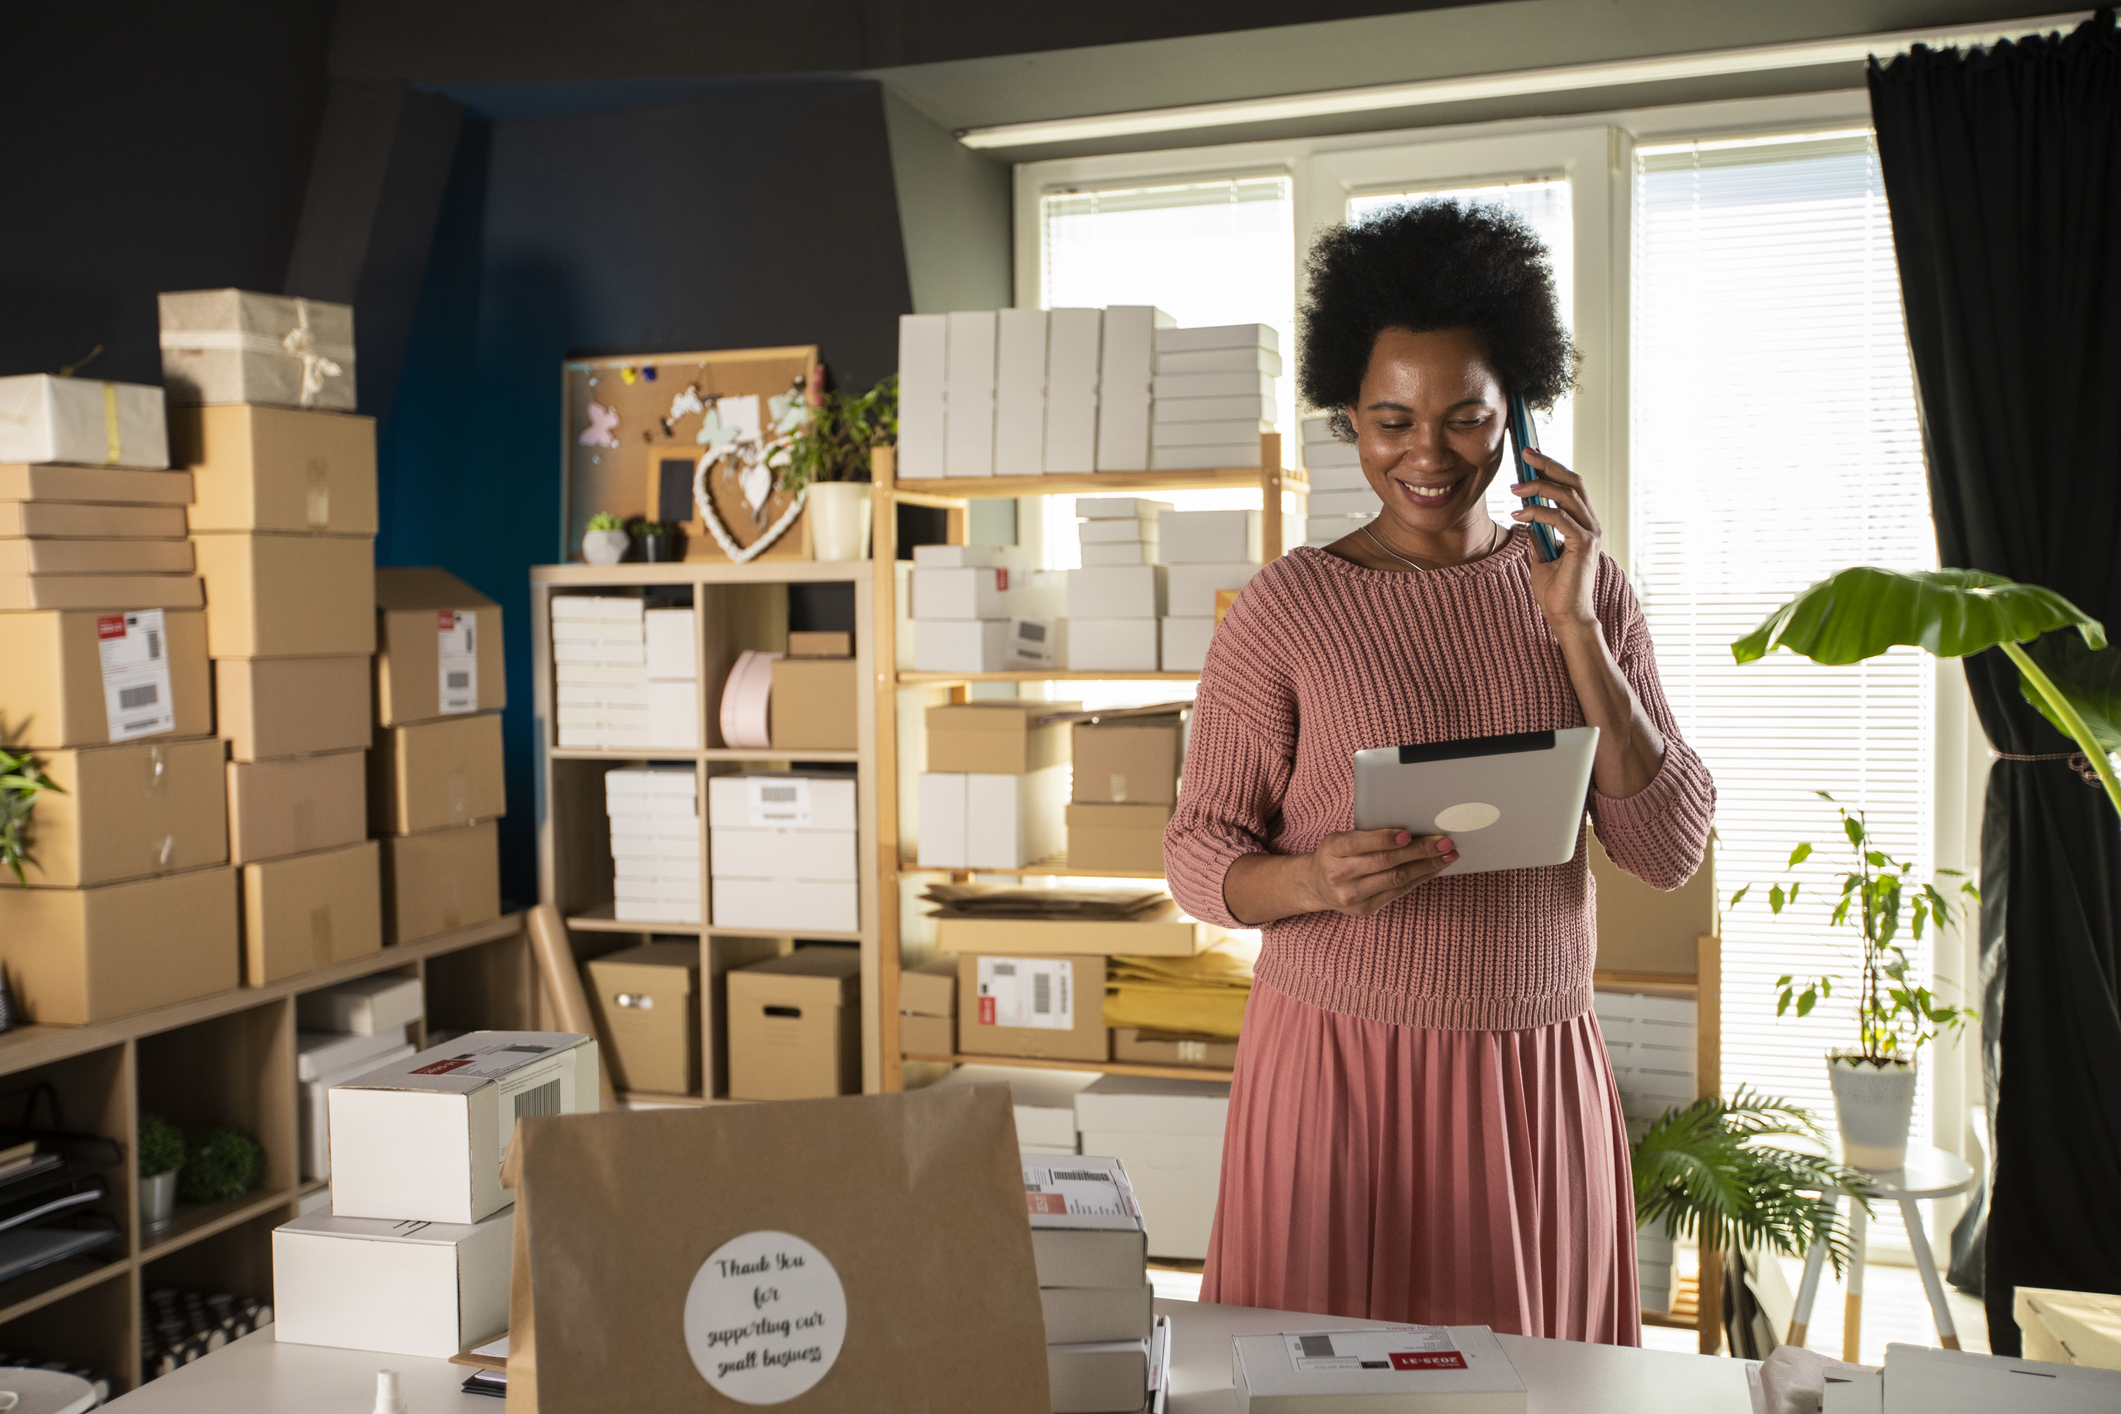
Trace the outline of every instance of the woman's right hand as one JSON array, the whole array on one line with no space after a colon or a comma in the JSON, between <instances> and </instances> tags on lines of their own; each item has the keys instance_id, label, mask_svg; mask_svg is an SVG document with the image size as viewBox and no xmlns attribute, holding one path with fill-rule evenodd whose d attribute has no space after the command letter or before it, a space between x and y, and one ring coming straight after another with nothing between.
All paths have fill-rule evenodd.
<instances>
[{"instance_id":1,"label":"woman's right hand","mask_svg":"<svg viewBox=\"0 0 2121 1414\"><path fill-rule=\"evenodd\" d=\"M1312 853L1302 857L1302 887L1311 911L1334 911L1357 917L1376 914L1455 862L1459 856L1448 836L1415 836L1404 830L1379 829L1329 833Z\"/></svg>"}]
</instances>

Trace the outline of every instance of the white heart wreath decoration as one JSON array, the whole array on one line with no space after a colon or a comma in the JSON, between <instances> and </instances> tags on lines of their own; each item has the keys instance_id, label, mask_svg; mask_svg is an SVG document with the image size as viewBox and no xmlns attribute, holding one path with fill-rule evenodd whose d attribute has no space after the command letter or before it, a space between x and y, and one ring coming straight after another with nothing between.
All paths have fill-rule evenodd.
<instances>
[{"instance_id":1,"label":"white heart wreath decoration","mask_svg":"<svg viewBox=\"0 0 2121 1414\"><path fill-rule=\"evenodd\" d=\"M763 447L752 441L740 441L705 451L696 464L693 486L693 495L699 515L728 557L736 563L745 563L759 555L783 534L801 513L807 498L807 485L797 493L783 514L750 545L738 545L721 521L707 488L708 477L716 465L729 456L736 456L742 469L739 475L769 467L774 454L784 449L790 439L782 438Z\"/></svg>"}]
</instances>

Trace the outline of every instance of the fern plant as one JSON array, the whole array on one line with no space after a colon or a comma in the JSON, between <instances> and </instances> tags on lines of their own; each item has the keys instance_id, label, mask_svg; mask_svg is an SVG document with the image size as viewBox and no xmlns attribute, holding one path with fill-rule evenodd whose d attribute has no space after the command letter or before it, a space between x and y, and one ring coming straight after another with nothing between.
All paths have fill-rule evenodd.
<instances>
[{"instance_id":1,"label":"fern plant","mask_svg":"<svg viewBox=\"0 0 2121 1414\"><path fill-rule=\"evenodd\" d=\"M1638 1226L1661 1222L1667 1234L1695 1239L1703 1248L1725 1250L1735 1245L1802 1257L1821 1239L1838 1275L1850 1255L1846 1224L1836 1219L1835 1192L1847 1192L1869 1212L1873 1186L1864 1174L1823 1156L1760 1142L1779 1136L1826 1144L1826 1136L1808 1110L1784 1100L1739 1087L1731 1098L1707 1097L1658 1117L1634 1146L1633 1172Z\"/></svg>"},{"instance_id":2,"label":"fern plant","mask_svg":"<svg viewBox=\"0 0 2121 1414\"><path fill-rule=\"evenodd\" d=\"M18 884L27 885L23 864L35 862L29 847L28 822L39 792L60 790L44 773L35 757L27 751L12 751L0 746L0 862L12 871Z\"/></svg>"}]
</instances>

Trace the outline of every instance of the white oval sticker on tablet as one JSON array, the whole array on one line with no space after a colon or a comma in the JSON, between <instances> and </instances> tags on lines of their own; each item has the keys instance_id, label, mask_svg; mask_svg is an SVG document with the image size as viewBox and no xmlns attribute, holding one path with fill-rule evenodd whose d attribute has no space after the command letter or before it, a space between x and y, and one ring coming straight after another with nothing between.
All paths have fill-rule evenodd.
<instances>
[{"instance_id":1,"label":"white oval sticker on tablet","mask_svg":"<svg viewBox=\"0 0 2121 1414\"><path fill-rule=\"evenodd\" d=\"M700 1268L691 1285L682 1318L686 1345L697 1370L721 1395L748 1405L772 1405L794 1399L814 1387L831 1369L845 1342L847 1298L833 1265L813 1244L793 1234L765 1229L736 1238L719 1247Z\"/></svg>"},{"instance_id":2,"label":"white oval sticker on tablet","mask_svg":"<svg viewBox=\"0 0 2121 1414\"><path fill-rule=\"evenodd\" d=\"M1501 810L1489 803L1467 802L1448 807L1437 814L1433 820L1436 828L1446 833L1466 833L1486 828L1499 820Z\"/></svg>"}]
</instances>

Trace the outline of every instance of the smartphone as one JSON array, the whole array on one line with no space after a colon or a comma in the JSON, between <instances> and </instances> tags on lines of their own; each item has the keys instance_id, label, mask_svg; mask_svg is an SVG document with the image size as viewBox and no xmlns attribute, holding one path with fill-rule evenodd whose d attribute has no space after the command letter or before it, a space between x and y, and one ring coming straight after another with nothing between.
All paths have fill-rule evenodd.
<instances>
[{"instance_id":1,"label":"smartphone","mask_svg":"<svg viewBox=\"0 0 2121 1414\"><path fill-rule=\"evenodd\" d=\"M1513 394L1508 398L1507 417L1508 430L1513 447L1519 483L1539 480L1539 472L1526 459L1525 452L1539 449L1528 405L1521 395ZM1556 560L1560 553L1559 542L1552 527L1536 521L1530 523L1541 560L1548 562ZM1525 507L1552 506L1554 502L1542 497L1530 496L1522 499Z\"/></svg>"}]
</instances>

